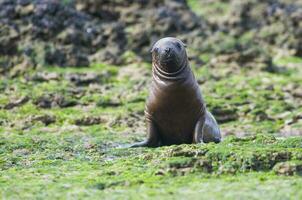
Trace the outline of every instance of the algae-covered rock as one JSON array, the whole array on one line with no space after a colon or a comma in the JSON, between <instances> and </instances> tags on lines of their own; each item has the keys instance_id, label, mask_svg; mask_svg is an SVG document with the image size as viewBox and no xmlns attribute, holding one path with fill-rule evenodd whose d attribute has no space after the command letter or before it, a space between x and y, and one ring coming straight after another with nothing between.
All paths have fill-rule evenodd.
<instances>
[{"instance_id":1,"label":"algae-covered rock","mask_svg":"<svg viewBox=\"0 0 302 200\"><path fill-rule=\"evenodd\" d=\"M279 175L284 175L288 176L297 175L302 175L302 162L300 161L290 161L286 162L281 162L276 164L273 169L274 172Z\"/></svg>"},{"instance_id":2,"label":"algae-covered rock","mask_svg":"<svg viewBox=\"0 0 302 200\"><path fill-rule=\"evenodd\" d=\"M61 107L61 108L74 106L78 104L78 103L75 99L68 97L63 96L65 95L57 94L45 94L41 96L34 100L34 104L41 108L46 108Z\"/></svg>"},{"instance_id":3,"label":"algae-covered rock","mask_svg":"<svg viewBox=\"0 0 302 200\"><path fill-rule=\"evenodd\" d=\"M83 125L83 126L92 125L104 123L106 120L104 118L100 117L95 117L87 116L85 117L76 119L74 122L75 124L80 126Z\"/></svg>"},{"instance_id":4,"label":"algae-covered rock","mask_svg":"<svg viewBox=\"0 0 302 200\"><path fill-rule=\"evenodd\" d=\"M240 138L233 136L229 136L220 144L183 145L167 147L163 147L160 152L163 164L161 168L162 173L164 171L170 172L175 175L181 175L189 173L193 173L197 171L206 173L221 174L235 174L244 172L261 171L266 171L275 170L276 166L281 163L297 159L302 153L301 149L296 147L296 144L302 144L301 138L294 138L286 140L281 140L277 139L273 136L267 135L256 135L250 137ZM151 162L157 157L155 157L148 161Z\"/></svg>"},{"instance_id":5,"label":"algae-covered rock","mask_svg":"<svg viewBox=\"0 0 302 200\"><path fill-rule=\"evenodd\" d=\"M227 5L224 1L214 2L194 2L195 7L190 8L191 1L164 1L160 0L152 1L91 1L73 0L65 2L57 1L32 1L25 4L20 1L6 1L1 1L0 40L0 57L8 56L15 59L5 64L9 68L21 62L15 58L25 55L30 57L33 65L86 66L96 62L105 62L113 64L123 64L122 56L124 52L129 51L135 52L140 58L146 61L150 61L149 50L153 43L161 37L170 36L178 37L187 43L191 58L200 64L204 63L200 58L200 53L210 53L221 62L235 63L240 67L251 69L257 68L272 72L278 71L272 63L272 58L278 49L290 51L297 56L301 56L301 4L297 2L276 0L265 2L254 0L244 1L232 0ZM197 16L193 11L198 12L198 4L202 12Z\"/></svg>"},{"instance_id":6,"label":"algae-covered rock","mask_svg":"<svg viewBox=\"0 0 302 200\"><path fill-rule=\"evenodd\" d=\"M30 50L35 64L41 64L63 66L88 66L90 62L104 62L116 64L121 64L122 61L121 56L126 50L132 50L145 59L149 59L149 49L153 42L163 36L186 33L201 26L201 20L190 10L185 1L160 1L154 2L126 1L122 2L118 1L83 1L77 0L66 3L59 1L32 1L25 4L19 1L9 1L5 0L0 3L1 10L0 15L1 19L0 38L0 55L8 55L13 58L21 54L25 54ZM40 41L40 46L48 46L52 48L40 48L44 51L39 51L34 44L35 41ZM40 57L41 59L37 61L35 57Z\"/></svg>"},{"instance_id":7,"label":"algae-covered rock","mask_svg":"<svg viewBox=\"0 0 302 200\"><path fill-rule=\"evenodd\" d=\"M29 97L27 96L23 96L25 97L22 97L16 100L12 100L7 104L4 106L4 109L11 109L18 106L22 105L28 102L29 101Z\"/></svg>"}]
</instances>

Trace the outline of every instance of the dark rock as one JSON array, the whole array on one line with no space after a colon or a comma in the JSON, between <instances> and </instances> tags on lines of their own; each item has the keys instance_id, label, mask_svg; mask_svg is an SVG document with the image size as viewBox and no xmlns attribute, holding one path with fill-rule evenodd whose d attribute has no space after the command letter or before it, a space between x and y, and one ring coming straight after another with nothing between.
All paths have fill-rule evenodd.
<instances>
[{"instance_id":1,"label":"dark rock","mask_svg":"<svg viewBox=\"0 0 302 200\"><path fill-rule=\"evenodd\" d=\"M238 115L236 109L226 108L224 108L216 106L217 107L212 108L211 111L215 117L218 122L220 123L224 123L232 121L237 120L239 116Z\"/></svg>"},{"instance_id":2,"label":"dark rock","mask_svg":"<svg viewBox=\"0 0 302 200\"><path fill-rule=\"evenodd\" d=\"M17 41L19 34L15 27L0 22L0 55L8 55L13 56L11 55L17 54ZM1 7L1 3L0 5Z\"/></svg>"},{"instance_id":3,"label":"dark rock","mask_svg":"<svg viewBox=\"0 0 302 200\"><path fill-rule=\"evenodd\" d=\"M300 22L302 18L302 8L301 4L290 1L288 2L280 0L262 1L257 0L255 1L246 1L232 0L228 15L222 21L220 25L226 26L224 30L238 36L248 31L254 30L256 34L255 38L267 43L278 46L280 48L291 49L295 50L296 54L300 56L301 46L298 45L301 44L301 26Z\"/></svg>"},{"instance_id":4,"label":"dark rock","mask_svg":"<svg viewBox=\"0 0 302 200\"><path fill-rule=\"evenodd\" d=\"M302 88L300 87L301 88L297 88L297 89L293 91L293 97L297 98L301 98L302 100Z\"/></svg>"},{"instance_id":5,"label":"dark rock","mask_svg":"<svg viewBox=\"0 0 302 200\"><path fill-rule=\"evenodd\" d=\"M106 107L116 107L122 105L122 103L116 99L101 99L97 104L97 106Z\"/></svg>"},{"instance_id":6,"label":"dark rock","mask_svg":"<svg viewBox=\"0 0 302 200\"><path fill-rule=\"evenodd\" d=\"M74 106L78 104L76 100L65 98L64 96L57 94L49 94L41 96L34 101L34 104L38 106L38 107L45 108L59 107L63 108L66 107L70 107Z\"/></svg>"},{"instance_id":7,"label":"dark rock","mask_svg":"<svg viewBox=\"0 0 302 200\"><path fill-rule=\"evenodd\" d=\"M71 73L66 75L66 79L67 79L71 82L78 86L88 85L92 83L100 83L101 81L101 76L99 74L93 73Z\"/></svg>"},{"instance_id":8,"label":"dark rock","mask_svg":"<svg viewBox=\"0 0 302 200\"><path fill-rule=\"evenodd\" d=\"M71 99L68 99L61 95L55 95L53 99L56 105L57 104L60 108L61 106L61 108L74 106L78 104L75 100Z\"/></svg>"},{"instance_id":9,"label":"dark rock","mask_svg":"<svg viewBox=\"0 0 302 200\"><path fill-rule=\"evenodd\" d=\"M42 96L40 97L34 102L38 107L43 108L51 108L52 106L52 101L49 96Z\"/></svg>"},{"instance_id":10,"label":"dark rock","mask_svg":"<svg viewBox=\"0 0 302 200\"><path fill-rule=\"evenodd\" d=\"M35 74L30 78L29 79L33 81L42 82L46 82L52 80L59 80L60 78L59 74L58 74L54 72L49 73L47 72L39 72Z\"/></svg>"},{"instance_id":11,"label":"dark rock","mask_svg":"<svg viewBox=\"0 0 302 200\"><path fill-rule=\"evenodd\" d=\"M272 0L268 1L252 0L245 1L235 0L230 1L224 17L219 17L215 20L208 20L193 13L188 6L185 0L155 0L151 1L143 0L136 1L128 0L123 1L117 0L107 1L87 0L75 0L68 3L56 0L18 0L14 1L2 0L0 4L0 62L1 66L0 73L11 69L18 64L23 63L24 59L30 59L33 66L39 65L76 66L88 66L93 62L104 62L112 64L123 64L122 55L127 51L134 52L145 61L150 61L150 46L161 37L175 36L183 40L194 53L190 53L191 58L197 61L195 63L203 64L199 58L201 53L210 53L215 57L223 56L227 63L235 63L241 67L252 69L257 68L271 72L279 72L283 70L272 64L272 48L291 50L296 56L302 56L302 42L301 31L302 7L300 3L294 1ZM204 6L211 6L212 1L204 2ZM220 1L225 4L225 0L219 0Z\"/></svg>"},{"instance_id":12,"label":"dark rock","mask_svg":"<svg viewBox=\"0 0 302 200\"><path fill-rule=\"evenodd\" d=\"M56 122L56 117L51 115L46 115L48 114L44 115L35 116L30 120L33 121L39 121L43 123L44 125L48 126L48 125Z\"/></svg>"},{"instance_id":13,"label":"dark rock","mask_svg":"<svg viewBox=\"0 0 302 200\"><path fill-rule=\"evenodd\" d=\"M26 97L23 97L14 101L12 101L4 106L4 109L11 109L15 107L20 106L28 102L29 101L29 97L28 96L24 96Z\"/></svg>"},{"instance_id":14,"label":"dark rock","mask_svg":"<svg viewBox=\"0 0 302 200\"><path fill-rule=\"evenodd\" d=\"M59 49L55 49L53 50L47 51L45 55L45 63L47 63L49 65L53 65L64 66L66 63L66 56L65 52Z\"/></svg>"},{"instance_id":15,"label":"dark rock","mask_svg":"<svg viewBox=\"0 0 302 200\"><path fill-rule=\"evenodd\" d=\"M37 49L32 49L34 57L41 57L42 59L38 60L38 64L42 64L64 66L89 66L89 56L94 54L100 48L118 46L121 52L125 49L126 41L123 30L125 28L117 22L113 22L109 25L116 28L112 29L108 28L108 23L103 23L103 21L93 20L93 18L83 12L77 11L72 4L65 4L55 0L44 0L42 1L34 1L24 2L18 1L0 2L1 9L0 14L1 19L0 22L0 54L4 55L17 56L18 52L18 45L21 52L26 53L26 49L30 49L31 43L27 41L39 41L46 45L54 43L54 48L48 50L40 51ZM117 57L121 55L121 53L118 55L113 55ZM119 24L118 27L114 24ZM20 42L24 40L25 42Z\"/></svg>"},{"instance_id":16,"label":"dark rock","mask_svg":"<svg viewBox=\"0 0 302 200\"><path fill-rule=\"evenodd\" d=\"M93 125L98 124L104 123L106 121L102 118L100 117L96 117L88 116L87 117L83 117L83 118L76 119L74 123L77 125L82 126L82 125L85 126Z\"/></svg>"},{"instance_id":17,"label":"dark rock","mask_svg":"<svg viewBox=\"0 0 302 200\"><path fill-rule=\"evenodd\" d=\"M100 1L90 0L86 1L78 0L67 4L56 0L48 0L36 1L5 1L0 3L0 23L2 24L0 33L0 54L15 56L20 52L29 55L27 49L32 49L31 58L35 60L34 64L66 66L87 66L92 62L106 62L112 64L122 64L121 56L127 50L132 50L144 58L149 59L149 49L152 43L160 37L168 35L179 35L200 27L202 20L190 11L185 1L181 1L177 0L169 1L158 0L154 1ZM53 43L53 48L40 51L35 48L31 48L31 41L40 41L43 47ZM125 26L127 26L135 31L125 32ZM131 38L135 39L132 41L127 41ZM35 59L40 56L40 60ZM28 41L26 45L24 41Z\"/></svg>"},{"instance_id":18,"label":"dark rock","mask_svg":"<svg viewBox=\"0 0 302 200\"><path fill-rule=\"evenodd\" d=\"M286 162L281 162L276 164L273 169L274 172L279 175L285 175L287 176L300 175L301 177L302 173L302 165L301 161L288 161Z\"/></svg>"}]
</instances>

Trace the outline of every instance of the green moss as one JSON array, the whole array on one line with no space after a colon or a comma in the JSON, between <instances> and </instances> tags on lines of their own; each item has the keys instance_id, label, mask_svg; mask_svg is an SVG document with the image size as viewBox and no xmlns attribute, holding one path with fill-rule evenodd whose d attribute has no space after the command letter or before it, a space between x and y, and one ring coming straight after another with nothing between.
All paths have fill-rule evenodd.
<instances>
[{"instance_id":1,"label":"green moss","mask_svg":"<svg viewBox=\"0 0 302 200\"><path fill-rule=\"evenodd\" d=\"M210 18L214 13L215 15L215 17L217 17L225 15L229 7L229 4L226 2L217 2L213 1L207 2L203 2L196 0L191 0L187 1L191 9L198 15L204 16L208 16Z\"/></svg>"},{"instance_id":2,"label":"green moss","mask_svg":"<svg viewBox=\"0 0 302 200\"><path fill-rule=\"evenodd\" d=\"M5 146L10 148L5 148L5 156L1 158L1 179L0 183L2 195L7 198L17 198L16 191L21 192L19 197L28 198L34 197L49 198L50 193L52 198L62 198L62 196L74 196L92 198L106 195L110 193L114 196L119 197L119 191L123 191L124 197L151 195L155 197L160 194L171 198L179 196L178 190L187 190L189 195L195 198L194 188L209 191L206 196L219 199L222 191L218 193L214 191L224 189L228 184L228 193L231 199L235 195L258 195L263 189L268 188L273 184L282 183L280 178L266 171L273 168L275 162L290 160L290 156L283 156L291 152L302 153L300 148L295 148L295 142L302 142L301 138L280 141L270 136L263 135L241 139L230 137L220 144L196 145L185 145L166 147L155 149L113 149L99 152L97 146L86 149L81 147L80 138L64 137L59 140L51 139L36 142L22 138L13 141L15 145L5 142ZM298 179L288 178L282 180L291 183L297 183L287 191L285 185L279 185L280 192L277 196L284 196L284 191L295 192L301 184ZM239 186L246 189L247 193L237 193L236 191ZM246 173L251 170L264 171L260 173ZM245 174L229 175L238 171L246 172ZM255 190L254 186L259 184L263 185ZM277 194L267 193L267 198ZM23 149L17 153L15 149ZM24 155L24 149L29 151ZM15 154L8 159L9 154ZM213 166L213 172L208 170ZM281 147L286 143L287 147ZM135 193L138 189L141 193ZM198 169L207 169L206 171Z\"/></svg>"},{"instance_id":3,"label":"green moss","mask_svg":"<svg viewBox=\"0 0 302 200\"><path fill-rule=\"evenodd\" d=\"M297 57L275 58L274 63L290 69L287 73L270 73L263 71L252 72L248 70L235 70L231 68L210 65L211 55L206 54L199 56L207 63L203 66L192 66L201 88L209 110L213 111L217 119L224 119L220 123L221 129L226 136L221 144L177 145L152 149L146 148L131 149L124 147L136 141L141 141L146 137L144 119L144 108L147 95L151 66L145 63L133 64L123 67L131 69L128 75L122 76L119 67L102 64L95 64L88 68L66 68L48 67L37 69L41 72L55 72L61 77L57 80L34 81L23 77L31 77L38 71L30 71L25 76L12 79L0 77L0 196L6 199L23 199L112 198L122 199L161 198L169 199L182 198L200 199L200 195L205 198L214 199L255 198L282 199L302 196L301 191L300 165L298 161L302 159L302 137L281 138L275 136L289 123L293 123L290 127L299 129L301 122L297 117L302 111L300 98L294 98L291 89L285 88L301 84L301 69L296 67L301 61ZM77 103L69 107L53 106L49 108L42 108L36 105L37 99L44 95L58 95ZM88 73L86 72L101 74L105 78L94 84L77 85L64 78L70 73ZM75 124L75 119L98 117L105 120L99 123L85 126ZM3 109L6 104L25 96L30 97L28 102L10 109ZM55 116L55 121L47 125L34 117L43 115ZM139 74L140 80L134 78L134 72L144 68L146 75ZM224 43L226 49L232 48L233 42L232 38ZM241 37L243 43L247 43L251 35ZM232 120L223 118L233 115ZM132 59L131 51L128 56ZM284 177L279 175L293 175ZM274 185L278 185L277 192Z\"/></svg>"}]
</instances>

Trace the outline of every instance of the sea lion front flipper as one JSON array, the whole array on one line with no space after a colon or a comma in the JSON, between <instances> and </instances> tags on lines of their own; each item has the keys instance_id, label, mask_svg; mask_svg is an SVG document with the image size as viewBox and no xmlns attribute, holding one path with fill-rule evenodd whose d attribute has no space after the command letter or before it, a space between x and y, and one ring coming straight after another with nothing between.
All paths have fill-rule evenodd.
<instances>
[{"instance_id":1,"label":"sea lion front flipper","mask_svg":"<svg viewBox=\"0 0 302 200\"><path fill-rule=\"evenodd\" d=\"M202 136L202 132L204 121L205 120L204 117L201 117L197 122L195 128L193 138L193 143L197 144L199 143L203 143Z\"/></svg>"},{"instance_id":2,"label":"sea lion front flipper","mask_svg":"<svg viewBox=\"0 0 302 200\"><path fill-rule=\"evenodd\" d=\"M202 133L203 131L202 138L205 143L212 142L219 143L221 140L221 135L220 130L218 124L215 119L213 115L208 111L206 111L205 121L203 126Z\"/></svg>"},{"instance_id":3,"label":"sea lion front flipper","mask_svg":"<svg viewBox=\"0 0 302 200\"><path fill-rule=\"evenodd\" d=\"M148 136L147 140L133 144L132 146L131 144L131 148L138 147L156 147L160 146L160 140L158 130L155 124L152 120L148 120L147 123L147 132Z\"/></svg>"},{"instance_id":4,"label":"sea lion front flipper","mask_svg":"<svg viewBox=\"0 0 302 200\"><path fill-rule=\"evenodd\" d=\"M201 118L197 123L195 129L194 137L193 139L193 143L200 143L204 142L205 143L212 142L219 143L221 140L221 135L219 127L215 119L212 114L208 111L206 111L204 120Z\"/></svg>"}]
</instances>

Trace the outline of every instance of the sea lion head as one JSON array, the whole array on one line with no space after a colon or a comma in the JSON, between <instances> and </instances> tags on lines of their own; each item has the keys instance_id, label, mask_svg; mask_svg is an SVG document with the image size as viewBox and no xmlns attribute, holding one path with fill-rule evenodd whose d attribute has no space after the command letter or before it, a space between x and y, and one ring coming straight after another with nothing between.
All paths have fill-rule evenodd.
<instances>
[{"instance_id":1,"label":"sea lion head","mask_svg":"<svg viewBox=\"0 0 302 200\"><path fill-rule=\"evenodd\" d=\"M151 49L152 56L152 60L156 67L158 67L158 68L166 73L173 73L179 71L184 65L184 64L187 60L187 56L185 47L186 47L184 43L180 40L176 38L171 37L167 37L159 40L154 44L152 50Z\"/></svg>"}]
</instances>

